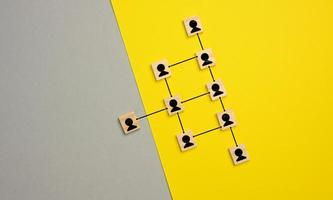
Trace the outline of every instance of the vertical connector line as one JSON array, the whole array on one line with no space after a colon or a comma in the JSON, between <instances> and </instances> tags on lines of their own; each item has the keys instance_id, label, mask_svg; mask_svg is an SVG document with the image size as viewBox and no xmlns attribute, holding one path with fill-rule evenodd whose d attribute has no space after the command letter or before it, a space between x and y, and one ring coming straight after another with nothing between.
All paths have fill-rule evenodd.
<instances>
[{"instance_id":1,"label":"vertical connector line","mask_svg":"<svg viewBox=\"0 0 333 200\"><path fill-rule=\"evenodd\" d=\"M204 48L199 35L198 33L196 34L199 42L202 50L204 50Z\"/></svg>"},{"instance_id":2,"label":"vertical connector line","mask_svg":"<svg viewBox=\"0 0 333 200\"><path fill-rule=\"evenodd\" d=\"M164 79L169 93L170 97L172 97L173 96L170 89L167 79L166 78Z\"/></svg>"},{"instance_id":3,"label":"vertical connector line","mask_svg":"<svg viewBox=\"0 0 333 200\"><path fill-rule=\"evenodd\" d=\"M230 131L231 131L234 142L236 146L237 148L238 146L238 144L234 135L232 127L230 127Z\"/></svg>"},{"instance_id":4,"label":"vertical connector line","mask_svg":"<svg viewBox=\"0 0 333 200\"><path fill-rule=\"evenodd\" d=\"M219 100L221 104L223 111L227 111L226 110L225 108L221 97L219 97Z\"/></svg>"},{"instance_id":5,"label":"vertical connector line","mask_svg":"<svg viewBox=\"0 0 333 200\"><path fill-rule=\"evenodd\" d=\"M214 74L213 76L212 70L210 66L208 66L209 71L213 81L215 81Z\"/></svg>"},{"instance_id":6,"label":"vertical connector line","mask_svg":"<svg viewBox=\"0 0 333 200\"><path fill-rule=\"evenodd\" d=\"M182 132L185 133L183 125L179 114L178 112L177 115L179 122L181 126Z\"/></svg>"},{"instance_id":7,"label":"vertical connector line","mask_svg":"<svg viewBox=\"0 0 333 200\"><path fill-rule=\"evenodd\" d=\"M167 79L164 79L170 96L171 98L173 96L169 85ZM179 122L183 133L185 133L183 125L181 119L179 115L179 113L177 113L178 120Z\"/></svg>"},{"instance_id":8,"label":"vertical connector line","mask_svg":"<svg viewBox=\"0 0 333 200\"><path fill-rule=\"evenodd\" d=\"M237 142L232 128L230 128L231 133L235 144L238 148L238 144ZM196 34L202 50L204 50L204 48L200 37L198 33ZM215 79L212 71L210 66L208 66L208 67L212 80L215 81ZM221 97L219 98L223 111L225 111L226 110L222 100Z\"/></svg>"}]
</instances>

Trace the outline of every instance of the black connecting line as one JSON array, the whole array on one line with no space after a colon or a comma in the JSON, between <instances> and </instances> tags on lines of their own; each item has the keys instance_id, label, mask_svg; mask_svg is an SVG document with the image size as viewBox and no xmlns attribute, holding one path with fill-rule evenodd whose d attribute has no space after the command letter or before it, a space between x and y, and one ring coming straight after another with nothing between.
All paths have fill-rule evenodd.
<instances>
[{"instance_id":1,"label":"black connecting line","mask_svg":"<svg viewBox=\"0 0 333 200\"><path fill-rule=\"evenodd\" d=\"M213 81L215 81L215 79L210 66L208 66L209 72L210 70L210 74L211 76Z\"/></svg>"},{"instance_id":2,"label":"black connecting line","mask_svg":"<svg viewBox=\"0 0 333 200\"><path fill-rule=\"evenodd\" d=\"M196 56L189 58L178 62L174 64L169 65L169 69L170 68L172 67L180 64L191 60L197 58L197 56Z\"/></svg>"},{"instance_id":3,"label":"black connecting line","mask_svg":"<svg viewBox=\"0 0 333 200\"><path fill-rule=\"evenodd\" d=\"M215 128L214 128L203 132L195 135L192 136L195 137L208 133L218 129L223 128L220 126Z\"/></svg>"},{"instance_id":4,"label":"black connecting line","mask_svg":"<svg viewBox=\"0 0 333 200\"><path fill-rule=\"evenodd\" d=\"M230 130L232 134L235 145L238 147L238 144L234 135L232 127L230 127Z\"/></svg>"},{"instance_id":5,"label":"black connecting line","mask_svg":"<svg viewBox=\"0 0 333 200\"><path fill-rule=\"evenodd\" d=\"M238 144L237 142L232 128L230 126L230 130L235 144L238 148ZM204 48L202 42L198 33L196 34L202 50L204 50ZM209 69L212 80L215 81L215 80L212 70L210 66L208 66L208 70ZM194 136L193 137L201 135L212 131L217 129L219 128L214 128L216 129L213 129L206 131L202 133L200 133ZM225 111L225 108L221 97L219 97L219 98L223 111Z\"/></svg>"},{"instance_id":6,"label":"black connecting line","mask_svg":"<svg viewBox=\"0 0 333 200\"><path fill-rule=\"evenodd\" d=\"M221 104L223 111L227 111L226 110L225 108L221 97L219 97L219 100Z\"/></svg>"},{"instance_id":7,"label":"black connecting line","mask_svg":"<svg viewBox=\"0 0 333 200\"><path fill-rule=\"evenodd\" d=\"M193 100L206 95L210 94L210 92L209 92L202 94L188 99L183 101L181 101L181 103L185 103L189 101Z\"/></svg>"},{"instance_id":8,"label":"black connecting line","mask_svg":"<svg viewBox=\"0 0 333 200\"><path fill-rule=\"evenodd\" d=\"M164 79L169 93L170 97L172 97L173 96L170 89L167 79L166 78Z\"/></svg>"},{"instance_id":9,"label":"black connecting line","mask_svg":"<svg viewBox=\"0 0 333 200\"><path fill-rule=\"evenodd\" d=\"M156 114L163 111L167 110L167 108L165 108L160 110L159 110L146 115L136 118L136 120L141 120L139 119L145 118L151 115Z\"/></svg>"},{"instance_id":10,"label":"black connecting line","mask_svg":"<svg viewBox=\"0 0 333 200\"><path fill-rule=\"evenodd\" d=\"M196 34L199 42L202 50L204 50L204 48L199 35L198 33Z\"/></svg>"},{"instance_id":11,"label":"black connecting line","mask_svg":"<svg viewBox=\"0 0 333 200\"><path fill-rule=\"evenodd\" d=\"M177 115L179 122L181 126L182 132L185 133L183 125L179 114L178 112Z\"/></svg>"},{"instance_id":12,"label":"black connecting line","mask_svg":"<svg viewBox=\"0 0 333 200\"><path fill-rule=\"evenodd\" d=\"M177 113L177 115L181 128L183 133L185 133L183 125L181 119L179 115L179 113ZM171 91L170 88L169 84L168 83L167 79L164 79L167 87L168 89L168 91L171 98L173 96Z\"/></svg>"}]
</instances>

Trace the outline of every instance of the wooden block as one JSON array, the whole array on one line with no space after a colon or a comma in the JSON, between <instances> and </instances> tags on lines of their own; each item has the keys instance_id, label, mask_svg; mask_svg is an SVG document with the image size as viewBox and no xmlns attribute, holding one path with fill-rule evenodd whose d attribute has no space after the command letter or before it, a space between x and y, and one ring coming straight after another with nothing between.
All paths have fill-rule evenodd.
<instances>
[{"instance_id":1,"label":"wooden block","mask_svg":"<svg viewBox=\"0 0 333 200\"><path fill-rule=\"evenodd\" d=\"M223 130L227 129L231 127L235 127L236 126L236 122L232 111L231 110L227 110L224 112L217 113L217 117L220 124L221 125L221 129Z\"/></svg>"},{"instance_id":2,"label":"wooden block","mask_svg":"<svg viewBox=\"0 0 333 200\"><path fill-rule=\"evenodd\" d=\"M204 69L209 67L208 66L212 67L213 66L216 64L215 58L211 49L207 49L200 51L196 53L197 57L197 59L200 69Z\"/></svg>"},{"instance_id":3,"label":"wooden block","mask_svg":"<svg viewBox=\"0 0 333 200\"><path fill-rule=\"evenodd\" d=\"M164 79L170 76L171 76L171 71L169 67L168 61L165 59L162 60L157 62L156 62L152 64L152 68L155 76L155 79L158 80Z\"/></svg>"},{"instance_id":4,"label":"wooden block","mask_svg":"<svg viewBox=\"0 0 333 200\"><path fill-rule=\"evenodd\" d=\"M198 34L196 33L201 33L203 31L201 22L200 21L199 17L195 16L191 17L190 17L184 20L184 25L188 36L192 36Z\"/></svg>"},{"instance_id":5,"label":"wooden block","mask_svg":"<svg viewBox=\"0 0 333 200\"><path fill-rule=\"evenodd\" d=\"M250 159L248 154L246 150L244 145L242 144L237 147L235 147L229 148L229 151L233 161L234 165L237 165L243 163L247 161L249 161L249 159Z\"/></svg>"},{"instance_id":6,"label":"wooden block","mask_svg":"<svg viewBox=\"0 0 333 200\"><path fill-rule=\"evenodd\" d=\"M184 133L179 134L175 137L177 137L178 143L181 150L182 151L186 151L192 149L196 147L196 143L192 135L192 132L191 131L187 131Z\"/></svg>"},{"instance_id":7,"label":"wooden block","mask_svg":"<svg viewBox=\"0 0 333 200\"><path fill-rule=\"evenodd\" d=\"M179 96L172 96L174 97L165 98L164 101L167 108L168 113L169 115L173 115L177 113L182 112L184 109L183 104L182 104Z\"/></svg>"},{"instance_id":8,"label":"wooden block","mask_svg":"<svg viewBox=\"0 0 333 200\"><path fill-rule=\"evenodd\" d=\"M124 132L124 134L127 134L135 131L141 128L141 126L139 120L137 120L137 118L134 112L132 112L122 115L118 118Z\"/></svg>"},{"instance_id":9,"label":"wooden block","mask_svg":"<svg viewBox=\"0 0 333 200\"><path fill-rule=\"evenodd\" d=\"M221 97L222 97L226 96L226 92L224 87L221 81L222 80L216 80L216 81L206 84L207 88L210 93L210 96L213 101L219 99Z\"/></svg>"}]
</instances>

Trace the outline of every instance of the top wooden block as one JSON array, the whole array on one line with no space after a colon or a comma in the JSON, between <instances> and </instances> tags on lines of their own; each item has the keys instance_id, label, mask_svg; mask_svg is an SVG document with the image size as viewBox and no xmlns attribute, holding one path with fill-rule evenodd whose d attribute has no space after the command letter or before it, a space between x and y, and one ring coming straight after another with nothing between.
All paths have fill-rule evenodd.
<instances>
[{"instance_id":1,"label":"top wooden block","mask_svg":"<svg viewBox=\"0 0 333 200\"><path fill-rule=\"evenodd\" d=\"M188 36L192 36L198 34L196 33L201 33L203 30L202 25L200 21L199 17L195 16L191 17L190 17L184 20L184 25Z\"/></svg>"}]
</instances>

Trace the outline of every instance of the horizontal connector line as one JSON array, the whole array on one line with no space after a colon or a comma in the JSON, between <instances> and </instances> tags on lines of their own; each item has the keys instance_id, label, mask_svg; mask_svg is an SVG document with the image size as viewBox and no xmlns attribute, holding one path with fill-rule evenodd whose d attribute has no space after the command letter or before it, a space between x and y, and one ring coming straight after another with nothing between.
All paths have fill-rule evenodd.
<instances>
[{"instance_id":1,"label":"horizontal connector line","mask_svg":"<svg viewBox=\"0 0 333 200\"><path fill-rule=\"evenodd\" d=\"M139 119L145 118L154 114L156 114L165 110L167 110L167 108L165 108L160 110L159 110L146 115L136 118L136 120L141 120Z\"/></svg>"},{"instance_id":2,"label":"horizontal connector line","mask_svg":"<svg viewBox=\"0 0 333 200\"><path fill-rule=\"evenodd\" d=\"M198 33L196 34L200 44L201 49L204 50L204 48L199 35Z\"/></svg>"},{"instance_id":3,"label":"horizontal connector line","mask_svg":"<svg viewBox=\"0 0 333 200\"><path fill-rule=\"evenodd\" d=\"M197 58L197 56L196 56L189 58L178 62L174 64L169 65L169 69L170 68L172 67L180 64L191 60Z\"/></svg>"},{"instance_id":4,"label":"horizontal connector line","mask_svg":"<svg viewBox=\"0 0 333 200\"><path fill-rule=\"evenodd\" d=\"M211 93L209 92L202 94L191 98L183 101L180 102L183 103L184 103L195 99L209 94Z\"/></svg>"},{"instance_id":5,"label":"horizontal connector line","mask_svg":"<svg viewBox=\"0 0 333 200\"><path fill-rule=\"evenodd\" d=\"M211 76L213 81L215 81L215 79L210 66L208 66L209 72L210 70L210 74Z\"/></svg>"},{"instance_id":6,"label":"horizontal connector line","mask_svg":"<svg viewBox=\"0 0 333 200\"><path fill-rule=\"evenodd\" d=\"M236 146L237 148L238 146L238 144L234 135L232 127L230 127L230 131L231 131L234 142Z\"/></svg>"},{"instance_id":7,"label":"horizontal connector line","mask_svg":"<svg viewBox=\"0 0 333 200\"><path fill-rule=\"evenodd\" d=\"M177 113L177 115L179 122L181 126L182 132L185 133L183 125L181 119L179 115L179 113Z\"/></svg>"},{"instance_id":8,"label":"horizontal connector line","mask_svg":"<svg viewBox=\"0 0 333 200\"><path fill-rule=\"evenodd\" d=\"M203 132L195 135L192 137L195 137L208 133L221 128L221 126L214 128Z\"/></svg>"},{"instance_id":9,"label":"horizontal connector line","mask_svg":"<svg viewBox=\"0 0 333 200\"><path fill-rule=\"evenodd\" d=\"M219 97L219 100L221 104L223 111L227 111L226 110L225 108L221 97Z\"/></svg>"},{"instance_id":10,"label":"horizontal connector line","mask_svg":"<svg viewBox=\"0 0 333 200\"><path fill-rule=\"evenodd\" d=\"M171 98L173 96L170 89L167 79L164 79L167 86L168 91Z\"/></svg>"}]
</instances>

